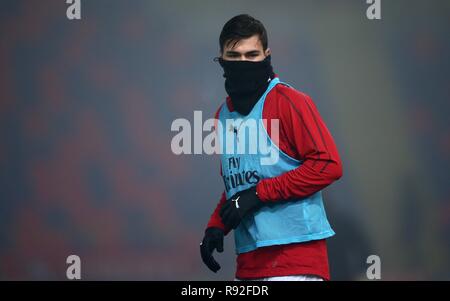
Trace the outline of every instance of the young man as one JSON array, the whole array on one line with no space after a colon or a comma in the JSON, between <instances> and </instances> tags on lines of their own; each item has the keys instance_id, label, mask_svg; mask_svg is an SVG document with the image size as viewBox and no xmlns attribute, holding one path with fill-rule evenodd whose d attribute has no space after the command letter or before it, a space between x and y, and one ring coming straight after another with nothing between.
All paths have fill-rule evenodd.
<instances>
[{"instance_id":1,"label":"young man","mask_svg":"<svg viewBox=\"0 0 450 301\"><path fill-rule=\"evenodd\" d=\"M281 280L329 280L329 272L326 239L334 234L327 220L320 191L342 176L342 166L335 143L311 98L307 95L281 82L272 69L266 31L262 23L248 15L238 15L225 24L220 35L220 57L218 61L224 70L225 86L228 96L217 112L219 142L221 146L221 173L226 188L209 221L200 247L202 260L212 271L217 272L221 266L212 258L213 251L223 252L223 240L225 235L234 229L237 258L236 279ZM268 152L263 152L260 147L256 152L250 153L251 139L255 137L263 141L271 154L269 161L264 161ZM263 130L248 125L250 120L256 120L258 125L263 124ZM272 151L277 151L276 156L272 156ZM235 151L240 147L246 151Z\"/></svg>"}]
</instances>

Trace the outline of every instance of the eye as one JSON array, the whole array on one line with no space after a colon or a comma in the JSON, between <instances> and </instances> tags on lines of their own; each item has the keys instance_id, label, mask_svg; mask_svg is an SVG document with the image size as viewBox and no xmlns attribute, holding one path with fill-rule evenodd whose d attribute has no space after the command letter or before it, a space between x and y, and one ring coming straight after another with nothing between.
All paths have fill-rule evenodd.
<instances>
[{"instance_id":1,"label":"eye","mask_svg":"<svg viewBox=\"0 0 450 301\"><path fill-rule=\"evenodd\" d=\"M254 58L260 55L258 54L260 53L254 52L252 53L250 53L246 55L246 56L250 58Z\"/></svg>"}]
</instances>

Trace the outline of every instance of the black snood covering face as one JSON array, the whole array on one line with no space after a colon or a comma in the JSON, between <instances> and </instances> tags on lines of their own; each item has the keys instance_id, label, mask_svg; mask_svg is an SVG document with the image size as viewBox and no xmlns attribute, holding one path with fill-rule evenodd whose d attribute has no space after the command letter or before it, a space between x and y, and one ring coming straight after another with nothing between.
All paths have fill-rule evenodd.
<instances>
[{"instance_id":1,"label":"black snood covering face","mask_svg":"<svg viewBox=\"0 0 450 301\"><path fill-rule=\"evenodd\" d=\"M274 78L274 73L271 64L271 56L268 56L262 61L255 62L251 61L230 61L219 58L219 62L224 70L225 85L225 89L231 99L235 111L243 115L248 115L256 103L266 90L269 84L270 80Z\"/></svg>"}]
</instances>

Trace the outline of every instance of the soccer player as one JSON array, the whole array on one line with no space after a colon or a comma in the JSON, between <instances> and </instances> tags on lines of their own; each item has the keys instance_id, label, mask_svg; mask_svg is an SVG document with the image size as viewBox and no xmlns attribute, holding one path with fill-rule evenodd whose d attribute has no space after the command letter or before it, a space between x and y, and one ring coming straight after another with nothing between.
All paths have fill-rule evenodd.
<instances>
[{"instance_id":1,"label":"soccer player","mask_svg":"<svg viewBox=\"0 0 450 301\"><path fill-rule=\"evenodd\" d=\"M228 96L216 113L218 135L221 147L221 174L225 187L223 194L207 225L200 248L202 260L214 273L221 268L212 255L214 251L223 252L223 238L233 229L237 256L236 280L329 280L329 272L326 239L335 235L327 219L322 200L322 190L342 176L342 166L336 146L312 99L307 95L282 82L273 71L266 30L261 22L248 15L238 15L229 20L224 26L220 35L220 55L217 59L224 71L225 87ZM265 162L267 153L258 148L256 152L250 153L251 139L256 137L265 142L269 151L278 151ZM250 120L256 120L257 127L248 126ZM263 131L257 128L263 123ZM240 147L246 151L235 151Z\"/></svg>"}]
</instances>

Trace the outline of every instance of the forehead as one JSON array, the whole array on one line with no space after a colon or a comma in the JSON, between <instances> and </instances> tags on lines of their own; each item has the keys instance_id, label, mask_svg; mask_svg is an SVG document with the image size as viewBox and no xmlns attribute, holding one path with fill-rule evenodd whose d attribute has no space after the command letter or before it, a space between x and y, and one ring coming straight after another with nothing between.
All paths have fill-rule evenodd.
<instances>
[{"instance_id":1,"label":"forehead","mask_svg":"<svg viewBox=\"0 0 450 301\"><path fill-rule=\"evenodd\" d=\"M257 50L263 51L263 47L259 37L258 35L255 35L249 38L239 40L236 44L233 41L224 47L224 51L234 51L242 53Z\"/></svg>"}]
</instances>

